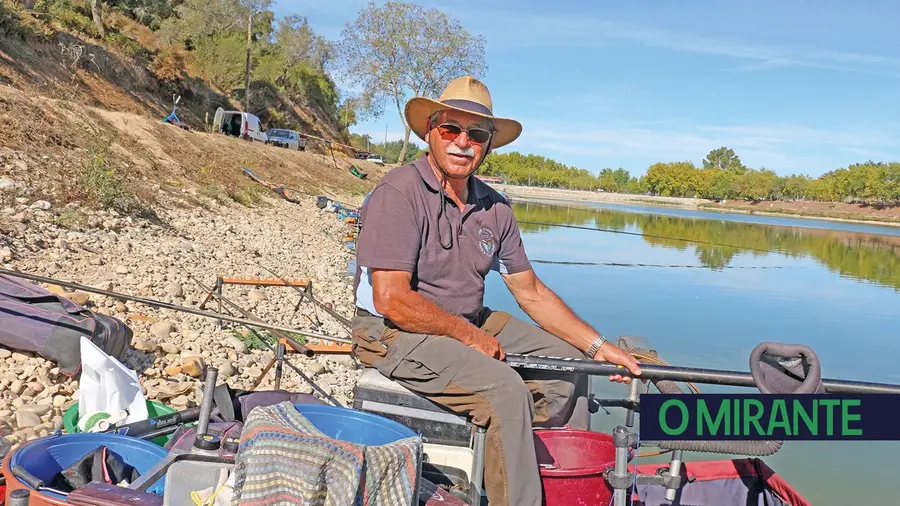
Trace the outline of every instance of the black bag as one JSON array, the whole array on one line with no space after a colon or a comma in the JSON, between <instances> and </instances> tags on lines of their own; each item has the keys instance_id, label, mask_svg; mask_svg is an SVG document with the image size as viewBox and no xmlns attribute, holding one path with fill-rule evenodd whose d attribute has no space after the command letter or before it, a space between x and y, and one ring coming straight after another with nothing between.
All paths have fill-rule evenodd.
<instances>
[{"instance_id":1,"label":"black bag","mask_svg":"<svg viewBox=\"0 0 900 506\"><path fill-rule=\"evenodd\" d=\"M133 335L133 331L118 319L95 313L61 296L52 293L34 284L16 278L0 275L0 345L16 350L33 352L56 363L63 374L76 377L81 371L80 344L81 335L87 337L104 352L123 363Z\"/></svg>"},{"instance_id":2,"label":"black bag","mask_svg":"<svg viewBox=\"0 0 900 506\"><path fill-rule=\"evenodd\" d=\"M93 481L116 485L124 481L129 484L140 478L140 473L132 466L126 463L122 457L105 446L100 446L54 476L50 487L61 491L68 492L75 490Z\"/></svg>"}]
</instances>

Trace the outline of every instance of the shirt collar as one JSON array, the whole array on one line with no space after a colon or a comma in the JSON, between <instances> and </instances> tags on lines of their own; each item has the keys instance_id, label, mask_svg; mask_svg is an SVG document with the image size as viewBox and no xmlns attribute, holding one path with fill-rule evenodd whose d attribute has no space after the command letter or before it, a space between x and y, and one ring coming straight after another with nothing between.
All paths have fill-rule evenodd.
<instances>
[{"instance_id":1,"label":"shirt collar","mask_svg":"<svg viewBox=\"0 0 900 506\"><path fill-rule=\"evenodd\" d=\"M417 169L424 182L429 189L436 193L439 191L439 183L427 158L427 154L424 154L413 163ZM489 195L486 184L476 178L473 173L469 178L468 184L470 195L474 197L476 201L484 199Z\"/></svg>"}]
</instances>

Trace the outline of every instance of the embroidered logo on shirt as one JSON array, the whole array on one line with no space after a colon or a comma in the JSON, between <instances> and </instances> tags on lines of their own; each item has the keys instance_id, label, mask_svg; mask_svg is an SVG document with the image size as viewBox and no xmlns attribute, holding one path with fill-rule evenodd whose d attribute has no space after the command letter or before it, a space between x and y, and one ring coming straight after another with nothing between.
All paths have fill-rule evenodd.
<instances>
[{"instance_id":1,"label":"embroidered logo on shirt","mask_svg":"<svg viewBox=\"0 0 900 506\"><path fill-rule=\"evenodd\" d=\"M494 251L496 242L495 241L493 233L489 228L482 226L479 232L479 245L482 252L487 256L492 256Z\"/></svg>"}]
</instances>

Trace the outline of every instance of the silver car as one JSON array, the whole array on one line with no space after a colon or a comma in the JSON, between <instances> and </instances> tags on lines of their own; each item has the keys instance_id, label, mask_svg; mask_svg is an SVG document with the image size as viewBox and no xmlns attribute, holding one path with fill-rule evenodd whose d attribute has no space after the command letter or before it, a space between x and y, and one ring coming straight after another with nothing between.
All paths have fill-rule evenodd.
<instances>
[{"instance_id":1,"label":"silver car","mask_svg":"<svg viewBox=\"0 0 900 506\"><path fill-rule=\"evenodd\" d=\"M305 150L308 139L305 137L301 137L298 132L292 130L280 129L271 129L266 133L267 137L267 144L290 149L295 149L299 151Z\"/></svg>"}]
</instances>

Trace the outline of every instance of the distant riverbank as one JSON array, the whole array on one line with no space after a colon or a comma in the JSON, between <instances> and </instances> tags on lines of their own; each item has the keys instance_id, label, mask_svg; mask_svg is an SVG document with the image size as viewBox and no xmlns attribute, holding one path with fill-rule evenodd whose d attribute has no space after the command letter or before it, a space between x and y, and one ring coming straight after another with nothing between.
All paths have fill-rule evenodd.
<instances>
[{"instance_id":1,"label":"distant riverbank","mask_svg":"<svg viewBox=\"0 0 900 506\"><path fill-rule=\"evenodd\" d=\"M616 204L637 204L712 211L768 215L845 222L900 226L900 207L878 208L853 204L820 202L797 202L765 201L754 203L740 200L719 203L703 199L642 195L550 188L492 184L494 188L507 194L513 199L557 201L577 201Z\"/></svg>"},{"instance_id":2,"label":"distant riverbank","mask_svg":"<svg viewBox=\"0 0 900 506\"><path fill-rule=\"evenodd\" d=\"M540 200L563 200L623 204L639 204L656 205L694 209L698 208L706 200L689 198L637 195L607 192L603 192L536 187L495 184L490 185L497 190L504 192L512 198L520 198Z\"/></svg>"}]
</instances>

